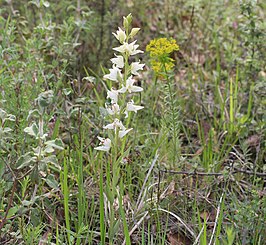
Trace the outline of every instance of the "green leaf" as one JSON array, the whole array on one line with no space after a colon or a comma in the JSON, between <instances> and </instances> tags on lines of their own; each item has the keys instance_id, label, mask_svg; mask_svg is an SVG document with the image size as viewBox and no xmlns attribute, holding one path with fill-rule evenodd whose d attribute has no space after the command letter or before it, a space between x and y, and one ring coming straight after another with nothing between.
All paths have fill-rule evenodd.
<instances>
[{"instance_id":1,"label":"green leaf","mask_svg":"<svg viewBox=\"0 0 266 245\"><path fill-rule=\"evenodd\" d=\"M20 207L16 206L11 208L10 208L7 215L7 219L11 218L14 214L15 215L19 208Z\"/></svg>"},{"instance_id":2,"label":"green leaf","mask_svg":"<svg viewBox=\"0 0 266 245\"><path fill-rule=\"evenodd\" d=\"M111 191L109 186L107 185L105 188L105 193L109 202L112 203L114 202L114 197L112 191Z\"/></svg>"},{"instance_id":3,"label":"green leaf","mask_svg":"<svg viewBox=\"0 0 266 245\"><path fill-rule=\"evenodd\" d=\"M5 119L7 114L4 110L0 108L0 117L3 121Z\"/></svg>"},{"instance_id":4,"label":"green leaf","mask_svg":"<svg viewBox=\"0 0 266 245\"><path fill-rule=\"evenodd\" d=\"M61 167L58 163L57 159L55 155L51 155L51 156L46 157L40 162L43 162L45 164L49 164L49 163L53 165L60 171L61 169Z\"/></svg>"},{"instance_id":5,"label":"green leaf","mask_svg":"<svg viewBox=\"0 0 266 245\"><path fill-rule=\"evenodd\" d=\"M40 94L39 95L37 99L39 105L42 110L48 106L52 103L53 97L54 95L52 90L47 90L49 91L46 91Z\"/></svg>"},{"instance_id":6,"label":"green leaf","mask_svg":"<svg viewBox=\"0 0 266 245\"><path fill-rule=\"evenodd\" d=\"M29 201L27 200L23 200L22 203L23 206L27 207L31 205L35 202L36 198L34 198L34 199Z\"/></svg>"},{"instance_id":7,"label":"green leaf","mask_svg":"<svg viewBox=\"0 0 266 245\"><path fill-rule=\"evenodd\" d=\"M5 171L5 164L2 162L0 162L0 179L2 179L2 177Z\"/></svg>"},{"instance_id":8,"label":"green leaf","mask_svg":"<svg viewBox=\"0 0 266 245\"><path fill-rule=\"evenodd\" d=\"M6 127L5 129L4 127L3 133L7 133L11 131L12 131L12 129L8 127Z\"/></svg>"},{"instance_id":9,"label":"green leaf","mask_svg":"<svg viewBox=\"0 0 266 245\"><path fill-rule=\"evenodd\" d=\"M45 180L45 181L49 187L54 188L52 189L57 189L59 185L57 181L55 180L54 175L51 174L49 175L48 176Z\"/></svg>"},{"instance_id":10,"label":"green leaf","mask_svg":"<svg viewBox=\"0 0 266 245\"><path fill-rule=\"evenodd\" d=\"M239 120L240 125L241 124L245 124L249 118L249 116L247 115L242 116Z\"/></svg>"},{"instance_id":11,"label":"green leaf","mask_svg":"<svg viewBox=\"0 0 266 245\"><path fill-rule=\"evenodd\" d=\"M36 139L37 137L39 132L38 125L37 127L36 123L33 123L30 127L26 127L24 130L24 132L30 135L35 137Z\"/></svg>"},{"instance_id":12,"label":"green leaf","mask_svg":"<svg viewBox=\"0 0 266 245\"><path fill-rule=\"evenodd\" d=\"M54 152L54 148L52 146L48 145L44 150L44 153L53 153Z\"/></svg>"},{"instance_id":13,"label":"green leaf","mask_svg":"<svg viewBox=\"0 0 266 245\"><path fill-rule=\"evenodd\" d=\"M59 135L60 121L61 120L57 119L54 126L53 133L51 138L54 139L56 139L58 136Z\"/></svg>"},{"instance_id":14,"label":"green leaf","mask_svg":"<svg viewBox=\"0 0 266 245\"><path fill-rule=\"evenodd\" d=\"M18 160L16 165L17 167L17 169L21 169L32 164L32 163L36 161L37 158L35 157L33 157L29 154L31 153L26 153L26 154L21 156Z\"/></svg>"},{"instance_id":15,"label":"green leaf","mask_svg":"<svg viewBox=\"0 0 266 245\"><path fill-rule=\"evenodd\" d=\"M37 114L38 116L41 115L40 111L37 109L33 109L35 110L30 110L28 114L27 121L29 120L29 119L32 115Z\"/></svg>"},{"instance_id":16,"label":"green leaf","mask_svg":"<svg viewBox=\"0 0 266 245\"><path fill-rule=\"evenodd\" d=\"M45 142L45 145L52 147L55 149L62 150L64 149L64 145L62 141L63 140L56 138L58 139L52 140Z\"/></svg>"},{"instance_id":17,"label":"green leaf","mask_svg":"<svg viewBox=\"0 0 266 245\"><path fill-rule=\"evenodd\" d=\"M72 92L73 91L69 88L64 88L63 91L64 95L67 96L71 94Z\"/></svg>"}]
</instances>

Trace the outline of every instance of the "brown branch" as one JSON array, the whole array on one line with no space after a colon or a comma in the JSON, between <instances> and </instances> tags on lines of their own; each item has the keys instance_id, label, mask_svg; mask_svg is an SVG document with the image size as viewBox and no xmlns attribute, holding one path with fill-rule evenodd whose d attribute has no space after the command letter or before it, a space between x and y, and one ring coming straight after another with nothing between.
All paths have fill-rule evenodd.
<instances>
[{"instance_id":1,"label":"brown branch","mask_svg":"<svg viewBox=\"0 0 266 245\"><path fill-rule=\"evenodd\" d=\"M266 177L266 173L256 172L254 171L244 170L234 167L233 169L235 170L234 173L243 173L248 175L252 175L262 177Z\"/></svg>"},{"instance_id":2,"label":"brown branch","mask_svg":"<svg viewBox=\"0 0 266 245\"><path fill-rule=\"evenodd\" d=\"M3 227L7 220L8 213L12 205L13 200L16 189L17 181L15 178L13 185L10 198L9 199L7 207L5 212L5 216L4 216L3 220L0 220L0 231L1 231Z\"/></svg>"},{"instance_id":3,"label":"brown branch","mask_svg":"<svg viewBox=\"0 0 266 245\"><path fill-rule=\"evenodd\" d=\"M217 172L218 173L212 172L207 172L189 171L181 171L165 170L161 170L161 169L158 171L171 174L177 174L191 176L223 176L224 174L225 173ZM266 173L255 172L246 170L242 170L234 167L232 172L230 173L233 174L242 173L244 174L257 176L262 177L266 177Z\"/></svg>"},{"instance_id":4,"label":"brown branch","mask_svg":"<svg viewBox=\"0 0 266 245\"><path fill-rule=\"evenodd\" d=\"M221 176L224 174L222 173L208 173L204 172L190 171L182 171L166 170L160 170L162 169L158 170L161 172L173 174L187 175L189 176L193 175L194 177L195 175L202 176Z\"/></svg>"}]
</instances>

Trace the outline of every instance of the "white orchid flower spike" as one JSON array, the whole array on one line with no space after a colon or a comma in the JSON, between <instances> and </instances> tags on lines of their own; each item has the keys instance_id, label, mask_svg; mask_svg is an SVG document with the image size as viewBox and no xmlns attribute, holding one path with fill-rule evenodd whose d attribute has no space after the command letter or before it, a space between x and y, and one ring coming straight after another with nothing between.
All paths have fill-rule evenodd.
<instances>
[{"instance_id":1,"label":"white orchid flower spike","mask_svg":"<svg viewBox=\"0 0 266 245\"><path fill-rule=\"evenodd\" d=\"M109 122L102 128L106 130L114 130L108 133L111 139L115 139L115 143L108 138L97 137L100 141L100 145L94 149L108 152L112 146L115 147L119 147L121 142L117 141L118 138L122 138L128 134L133 128L127 129L122 123L128 116L130 111L136 113L145 107L139 105L135 105L133 99L134 93L143 91L142 87L135 85L136 80L132 77L139 76L139 71L143 70L145 64L141 64L140 61L132 62L132 56L144 52L138 49L140 45L136 44L137 40L133 40L130 44L128 40L132 40L141 28L131 28L132 18L131 13L127 17L123 17L123 29L119 27L117 31L113 34L121 45L112 49L115 50L114 57L109 60L112 62L112 68L108 70L110 72L102 77L105 79L116 83L114 87L116 87L107 90L107 101L105 104L106 112L106 118ZM106 85L110 86L110 82Z\"/></svg>"}]
</instances>

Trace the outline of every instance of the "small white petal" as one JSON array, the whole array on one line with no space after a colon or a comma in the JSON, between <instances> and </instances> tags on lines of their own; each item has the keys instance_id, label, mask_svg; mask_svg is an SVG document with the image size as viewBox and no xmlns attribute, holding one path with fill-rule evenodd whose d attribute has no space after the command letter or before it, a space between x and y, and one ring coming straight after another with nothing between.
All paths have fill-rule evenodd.
<instances>
[{"instance_id":1,"label":"small white petal","mask_svg":"<svg viewBox=\"0 0 266 245\"><path fill-rule=\"evenodd\" d=\"M139 92L143 91L143 88L142 88L138 86L131 86L129 90L128 88L129 93L134 92Z\"/></svg>"},{"instance_id":2,"label":"small white petal","mask_svg":"<svg viewBox=\"0 0 266 245\"><path fill-rule=\"evenodd\" d=\"M105 129L109 129L114 130L112 129L116 130L118 128L122 129L123 131L125 128L121 121L116 118L115 118L113 123L108 124L102 127Z\"/></svg>"},{"instance_id":3,"label":"small white petal","mask_svg":"<svg viewBox=\"0 0 266 245\"><path fill-rule=\"evenodd\" d=\"M118 104L116 103L114 103L110 106L112 107L108 107L106 103L105 105L106 109L109 115L114 115L119 114L120 110L120 108Z\"/></svg>"},{"instance_id":4,"label":"small white petal","mask_svg":"<svg viewBox=\"0 0 266 245\"><path fill-rule=\"evenodd\" d=\"M140 29L141 28L132 28L132 29L129 36L132 38L133 37L137 34Z\"/></svg>"},{"instance_id":5,"label":"small white petal","mask_svg":"<svg viewBox=\"0 0 266 245\"><path fill-rule=\"evenodd\" d=\"M118 90L116 90L120 93L124 93L128 90L127 89L123 84L122 87L122 88Z\"/></svg>"},{"instance_id":6,"label":"small white petal","mask_svg":"<svg viewBox=\"0 0 266 245\"><path fill-rule=\"evenodd\" d=\"M102 127L105 129L112 129L110 130L115 129L115 127L114 123L109 123L111 124L108 124Z\"/></svg>"},{"instance_id":7,"label":"small white petal","mask_svg":"<svg viewBox=\"0 0 266 245\"><path fill-rule=\"evenodd\" d=\"M124 113L125 114L125 118L128 118L128 111L126 109Z\"/></svg>"},{"instance_id":8,"label":"small white petal","mask_svg":"<svg viewBox=\"0 0 266 245\"><path fill-rule=\"evenodd\" d=\"M99 142L102 142L106 139L99 136L96 137L101 141Z\"/></svg>"},{"instance_id":9,"label":"small white petal","mask_svg":"<svg viewBox=\"0 0 266 245\"><path fill-rule=\"evenodd\" d=\"M107 107L106 106L107 113L110 115L114 115L114 113L111 108Z\"/></svg>"},{"instance_id":10,"label":"small white petal","mask_svg":"<svg viewBox=\"0 0 266 245\"><path fill-rule=\"evenodd\" d=\"M123 138L126 134L132 130L134 128L130 128L130 129L125 130L127 129L121 130L119 132L119 138Z\"/></svg>"},{"instance_id":11,"label":"small white petal","mask_svg":"<svg viewBox=\"0 0 266 245\"><path fill-rule=\"evenodd\" d=\"M122 78L122 74L120 70L120 69L115 66L114 65L112 69L109 69L110 73L103 76L104 79L108 79L112 81L118 82L120 78L121 79Z\"/></svg>"},{"instance_id":12,"label":"small white petal","mask_svg":"<svg viewBox=\"0 0 266 245\"><path fill-rule=\"evenodd\" d=\"M113 103L117 103L118 101L118 97L119 91L115 90L112 88L111 87L111 92L109 89L107 92L107 99L110 98L112 102Z\"/></svg>"},{"instance_id":13,"label":"small white petal","mask_svg":"<svg viewBox=\"0 0 266 245\"><path fill-rule=\"evenodd\" d=\"M106 138L99 137L98 138L100 141L100 146L93 148L96 150L104 151L108 152L110 150L111 146L111 140L108 138L104 139Z\"/></svg>"},{"instance_id":14,"label":"small white petal","mask_svg":"<svg viewBox=\"0 0 266 245\"><path fill-rule=\"evenodd\" d=\"M125 53L127 49L127 45L129 44L125 43L124 44L118 47L112 49L114 50L121 53Z\"/></svg>"},{"instance_id":15,"label":"small white petal","mask_svg":"<svg viewBox=\"0 0 266 245\"><path fill-rule=\"evenodd\" d=\"M141 64L138 62L132 62L131 65L131 73L134 75L139 75L138 71L141 70L143 70L143 68L145 65L146 64Z\"/></svg>"},{"instance_id":16,"label":"small white petal","mask_svg":"<svg viewBox=\"0 0 266 245\"><path fill-rule=\"evenodd\" d=\"M116 64L116 67L121 68L125 67L124 66L124 60L123 56L119 55L117 56L115 57L117 58L112 58L111 61L115 66Z\"/></svg>"},{"instance_id":17,"label":"small white petal","mask_svg":"<svg viewBox=\"0 0 266 245\"><path fill-rule=\"evenodd\" d=\"M100 146L93 148L96 150L104 151L108 152L110 149L110 147L106 146L102 145L104 146Z\"/></svg>"},{"instance_id":18,"label":"small white petal","mask_svg":"<svg viewBox=\"0 0 266 245\"><path fill-rule=\"evenodd\" d=\"M125 31L124 31L119 27L118 26L118 31L115 33L112 34L117 38L115 39L119 40L120 43L123 43L126 39L126 35Z\"/></svg>"},{"instance_id":19,"label":"small white petal","mask_svg":"<svg viewBox=\"0 0 266 245\"><path fill-rule=\"evenodd\" d=\"M114 122L116 126L117 127L123 130L125 129L125 127L120 120L116 119L115 120Z\"/></svg>"},{"instance_id":20,"label":"small white petal","mask_svg":"<svg viewBox=\"0 0 266 245\"><path fill-rule=\"evenodd\" d=\"M136 111L143 109L144 107L143 106L135 105L134 106L134 102L132 99L132 101L127 103L126 110L126 111L130 112L128 111L132 111L136 113L138 112Z\"/></svg>"},{"instance_id":21,"label":"small white petal","mask_svg":"<svg viewBox=\"0 0 266 245\"><path fill-rule=\"evenodd\" d=\"M138 53L143 53L143 51L139 50L136 49L140 46L139 45L135 45L135 44L137 40L135 40L135 41L129 44L126 42L122 43L124 44L118 47L112 49L114 50L121 53L127 53L129 55L134 55Z\"/></svg>"},{"instance_id":22,"label":"small white petal","mask_svg":"<svg viewBox=\"0 0 266 245\"><path fill-rule=\"evenodd\" d=\"M133 80L131 75L126 81L126 89L129 93L134 92L139 92L143 91L143 88L139 87L140 86L135 86L133 85L135 81L134 78ZM123 91L125 90L122 86ZM121 91L118 92L122 93Z\"/></svg>"}]
</instances>

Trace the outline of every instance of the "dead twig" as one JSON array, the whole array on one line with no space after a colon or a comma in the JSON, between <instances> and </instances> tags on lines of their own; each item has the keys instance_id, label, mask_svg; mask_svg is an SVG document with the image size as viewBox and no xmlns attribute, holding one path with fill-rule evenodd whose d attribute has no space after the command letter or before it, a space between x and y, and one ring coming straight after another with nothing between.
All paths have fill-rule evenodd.
<instances>
[{"instance_id":1,"label":"dead twig","mask_svg":"<svg viewBox=\"0 0 266 245\"><path fill-rule=\"evenodd\" d=\"M169 170L163 169L165 170L159 169L160 173L161 172L172 174L175 174L191 176L214 176L218 177L219 176L223 176L224 174L225 173L217 172L207 172L189 171L179 171ZM234 174L241 173L249 175L254 175L265 178L266 177L266 173L256 172L251 171L247 170L244 170L234 167L232 169L234 171L230 172L230 174Z\"/></svg>"}]
</instances>

